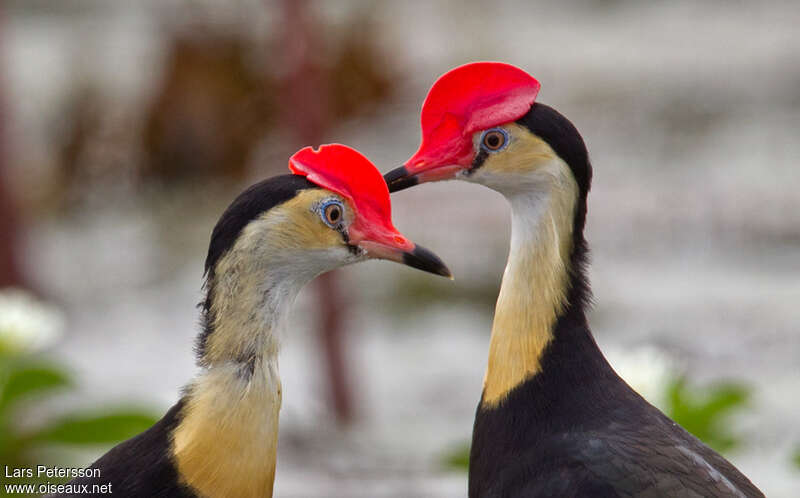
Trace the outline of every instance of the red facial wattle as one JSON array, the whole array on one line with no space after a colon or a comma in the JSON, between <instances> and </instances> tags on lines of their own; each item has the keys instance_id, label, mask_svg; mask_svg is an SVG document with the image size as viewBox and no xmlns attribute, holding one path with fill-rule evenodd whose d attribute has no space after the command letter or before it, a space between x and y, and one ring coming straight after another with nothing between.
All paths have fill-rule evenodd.
<instances>
[{"instance_id":1,"label":"red facial wattle","mask_svg":"<svg viewBox=\"0 0 800 498\"><path fill-rule=\"evenodd\" d=\"M403 236L393 225L391 219L391 206L388 189L379 171L368 159L354 149L340 144L321 145L317 151L311 147L305 147L294 154L289 161L289 169L295 174L305 176L312 183L343 196L350 201L356 212L355 218L349 229L350 242L356 244L365 240L402 250L414 249L414 244Z\"/></svg>"},{"instance_id":2,"label":"red facial wattle","mask_svg":"<svg viewBox=\"0 0 800 498\"><path fill-rule=\"evenodd\" d=\"M441 76L431 88L423 104L421 114L422 142L417 152L404 165L409 174L425 173L427 181L443 178L470 165L474 156L472 136L475 132L517 120L526 114L534 103L540 87L539 82L524 71L509 64L494 62L476 62L457 67Z\"/></svg>"}]
</instances>

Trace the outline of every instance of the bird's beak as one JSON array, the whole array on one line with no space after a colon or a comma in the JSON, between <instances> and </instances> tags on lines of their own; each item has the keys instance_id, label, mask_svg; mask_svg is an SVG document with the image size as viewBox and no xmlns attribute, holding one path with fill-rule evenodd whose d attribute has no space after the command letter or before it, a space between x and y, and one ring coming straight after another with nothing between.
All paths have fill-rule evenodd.
<instances>
[{"instance_id":1,"label":"bird's beak","mask_svg":"<svg viewBox=\"0 0 800 498\"><path fill-rule=\"evenodd\" d=\"M419 245L413 244L410 249L404 249L390 246L380 243L369 241L362 241L358 246L366 251L368 256L372 258L389 260L404 264L417 269L446 277L452 279L452 275L450 271L441 259L433 252Z\"/></svg>"},{"instance_id":2,"label":"bird's beak","mask_svg":"<svg viewBox=\"0 0 800 498\"><path fill-rule=\"evenodd\" d=\"M423 162L412 166L408 164L397 168L385 174L384 178L391 193L399 191L422 183L452 179L460 171L465 167L457 164L433 165L427 164Z\"/></svg>"},{"instance_id":3,"label":"bird's beak","mask_svg":"<svg viewBox=\"0 0 800 498\"><path fill-rule=\"evenodd\" d=\"M398 232L377 234L373 233L363 235L356 229L350 229L350 243L355 245L364 250L369 258L391 260L421 270L443 276L452 279L452 274L443 261L431 251L410 241Z\"/></svg>"}]
</instances>

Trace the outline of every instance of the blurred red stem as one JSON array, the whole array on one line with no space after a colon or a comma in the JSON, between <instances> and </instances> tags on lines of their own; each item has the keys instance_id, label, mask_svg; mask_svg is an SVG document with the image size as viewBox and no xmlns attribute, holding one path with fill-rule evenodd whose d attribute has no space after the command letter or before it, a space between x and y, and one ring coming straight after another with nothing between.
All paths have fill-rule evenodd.
<instances>
[{"instance_id":1,"label":"blurred red stem","mask_svg":"<svg viewBox=\"0 0 800 498\"><path fill-rule=\"evenodd\" d=\"M287 72L282 86L283 118L285 125L295 133L302 145L318 145L323 138L326 130L330 124L327 85L324 69L314 58L318 56L321 44L315 35L318 31L312 21L307 1L283 0L282 4L285 30L281 46L284 52L284 68ZM343 324L345 301L342 297L340 281L336 273L329 273L317 279L316 288L318 309L320 316L319 338L323 353L332 407L337 421L342 426L348 423L354 418L354 405L344 346L346 331Z\"/></svg>"},{"instance_id":2,"label":"blurred red stem","mask_svg":"<svg viewBox=\"0 0 800 498\"><path fill-rule=\"evenodd\" d=\"M8 114L5 106L4 83L3 76L8 73L0 70L0 287L15 285L22 285L22 277L18 262L18 220L16 210L6 183L8 151L6 136L6 129ZM2 2L0 2L0 57L4 54L2 44L4 23L5 19ZM5 66L5 60L0 58L0 67Z\"/></svg>"}]
</instances>

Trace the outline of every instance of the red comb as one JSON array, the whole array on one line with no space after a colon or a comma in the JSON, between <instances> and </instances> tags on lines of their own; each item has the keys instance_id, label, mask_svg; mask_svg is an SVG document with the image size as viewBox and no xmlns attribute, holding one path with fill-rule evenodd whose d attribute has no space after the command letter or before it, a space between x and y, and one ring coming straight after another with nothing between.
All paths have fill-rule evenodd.
<instances>
[{"instance_id":1,"label":"red comb","mask_svg":"<svg viewBox=\"0 0 800 498\"><path fill-rule=\"evenodd\" d=\"M477 62L456 67L440 77L431 88L423 104L421 114L422 142L416 154L406 163L406 167L417 169L427 166L458 165L466 166L470 164L473 153L472 134L476 131L514 121L525 115L533 104L540 88L539 82L524 71L509 64L494 62Z\"/></svg>"},{"instance_id":2,"label":"red comb","mask_svg":"<svg viewBox=\"0 0 800 498\"><path fill-rule=\"evenodd\" d=\"M314 184L341 195L351 201L357 213L356 217L349 230L351 238L364 238L396 247L400 246L413 247L413 244L402 236L393 225L391 219L391 206L388 188L380 172L368 159L355 149L339 144L321 145L316 151L310 146L297 151L289 160L289 169L295 174L304 176ZM355 244L359 240L350 240Z\"/></svg>"}]
</instances>

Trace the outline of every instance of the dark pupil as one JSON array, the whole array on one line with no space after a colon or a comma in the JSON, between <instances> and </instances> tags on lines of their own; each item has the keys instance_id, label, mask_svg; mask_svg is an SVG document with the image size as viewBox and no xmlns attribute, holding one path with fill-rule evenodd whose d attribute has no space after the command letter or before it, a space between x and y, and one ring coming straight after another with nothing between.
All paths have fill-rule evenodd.
<instances>
[{"instance_id":1,"label":"dark pupil","mask_svg":"<svg viewBox=\"0 0 800 498\"><path fill-rule=\"evenodd\" d=\"M340 216L340 211L338 207L334 206L328 209L328 218L330 222L334 223L338 221Z\"/></svg>"},{"instance_id":2,"label":"dark pupil","mask_svg":"<svg viewBox=\"0 0 800 498\"><path fill-rule=\"evenodd\" d=\"M486 142L487 146L494 149L494 148L498 148L501 144L501 138L499 134L497 133L490 133L486 138Z\"/></svg>"}]
</instances>

